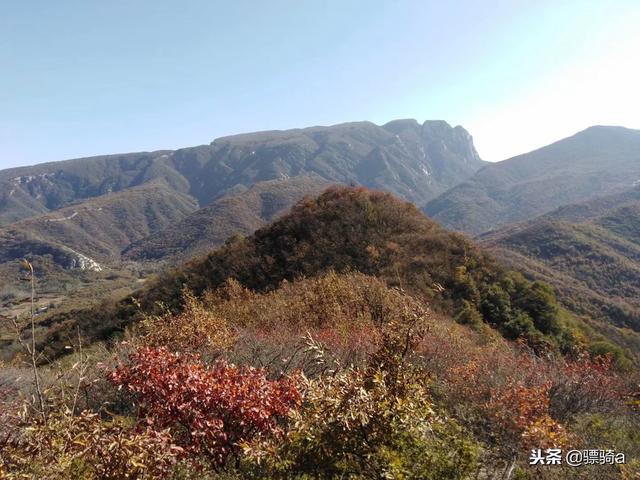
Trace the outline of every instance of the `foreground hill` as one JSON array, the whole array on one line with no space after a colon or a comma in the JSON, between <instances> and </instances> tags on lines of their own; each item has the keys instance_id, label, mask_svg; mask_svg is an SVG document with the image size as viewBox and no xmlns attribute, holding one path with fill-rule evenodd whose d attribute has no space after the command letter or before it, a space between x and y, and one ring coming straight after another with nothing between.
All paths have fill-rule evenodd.
<instances>
[{"instance_id":1,"label":"foreground hill","mask_svg":"<svg viewBox=\"0 0 640 480\"><path fill-rule=\"evenodd\" d=\"M424 209L427 214L447 227L473 234L479 234L509 223L529 219L564 205L583 201L599 196L627 190L640 180L640 131L618 127L596 126L537 150L485 167L470 179L428 203Z\"/></svg>"},{"instance_id":2,"label":"foreground hill","mask_svg":"<svg viewBox=\"0 0 640 480\"><path fill-rule=\"evenodd\" d=\"M41 404L31 398L28 382L32 372L0 366L0 402L3 434L0 465L9 478L119 478L293 479L396 478L428 480L484 478L533 478L543 480L627 479L636 477L640 450L638 416L631 401L638 376L620 375L606 358L567 358L549 352L539 357L518 343L505 341L489 329L475 331L434 312L424 301L387 285L383 280L358 273L329 273L298 279L265 292L252 292L233 281L198 298L186 293L182 312L149 317L127 333L127 341L80 351L55 363ZM530 466L531 445L543 444L565 449L591 445L625 453L628 463L574 467L564 465ZM77 374L80 395L56 395L59 390L66 392Z\"/></svg>"},{"instance_id":3,"label":"foreground hill","mask_svg":"<svg viewBox=\"0 0 640 480\"><path fill-rule=\"evenodd\" d=\"M400 120L378 126L368 122L347 123L334 126L252 133L220 138L207 145L177 150L125 154L87 158L0 171L0 226L67 206L74 202L126 189L162 178L174 190L192 195L202 207L229 193L239 193L257 182L313 174L331 182L352 183L388 190L420 205L470 176L484 164L476 152L470 135L461 127L453 128L443 121L428 121L421 125L414 120Z\"/></svg>"},{"instance_id":4,"label":"foreground hill","mask_svg":"<svg viewBox=\"0 0 640 480\"><path fill-rule=\"evenodd\" d=\"M529 222L512 226L480 237L481 243L496 255L525 270L529 275L552 283L559 291L562 302L573 311L624 329L620 333L621 337L640 345L640 188L635 188L623 193L604 197L580 204L565 206Z\"/></svg>"},{"instance_id":5,"label":"foreground hill","mask_svg":"<svg viewBox=\"0 0 640 480\"><path fill-rule=\"evenodd\" d=\"M105 339L133 321L141 309L148 312L156 311L159 304L175 309L180 309L184 287L198 294L221 287L231 278L252 291L270 291L283 282L331 271L356 271L381 278L390 286L397 286L427 301L436 309L479 328L483 322L497 329L507 338L524 336L535 349L558 349L568 352L589 340L581 332L579 341L565 323L551 289L542 283L530 283L517 273L506 271L464 236L446 231L420 213L412 204L403 202L388 194L360 189L334 187L315 199L302 200L290 213L247 238L237 238L205 257L190 262L151 281L135 295L137 301L123 300L116 305L106 304L96 309L47 316L46 322L54 329L46 343L52 356L76 321L88 337Z\"/></svg>"}]
</instances>

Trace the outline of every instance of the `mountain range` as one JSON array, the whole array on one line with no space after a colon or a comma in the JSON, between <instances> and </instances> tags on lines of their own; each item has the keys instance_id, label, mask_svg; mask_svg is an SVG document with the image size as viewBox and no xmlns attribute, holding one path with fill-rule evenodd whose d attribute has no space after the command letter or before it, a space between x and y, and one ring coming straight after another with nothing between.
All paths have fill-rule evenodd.
<instances>
[{"instance_id":1,"label":"mountain range","mask_svg":"<svg viewBox=\"0 0 640 480\"><path fill-rule=\"evenodd\" d=\"M0 171L0 226L67 206L75 202L137 186L161 178L176 191L191 195L201 207L222 196L243 191L259 181L288 178L306 174L314 174L329 181L360 184L373 188L389 190L419 205L434 197L468 177L485 164L478 156L470 135L460 126L453 128L443 121L427 121L421 125L416 120L398 120L379 126L364 121L323 127L253 133L220 138L207 145L173 151L162 151L94 157Z\"/></svg>"},{"instance_id":2,"label":"mountain range","mask_svg":"<svg viewBox=\"0 0 640 480\"><path fill-rule=\"evenodd\" d=\"M531 277L546 281L555 287L563 304L577 314L593 319L600 320L599 327L606 326L610 336L615 335L619 342L632 345L636 350L640 348L640 252L640 187L635 187L624 192L596 198L586 202L564 206L529 221L507 226L479 237L478 242L497 257L527 273ZM613 333L612 325L620 328Z\"/></svg>"},{"instance_id":3,"label":"mountain range","mask_svg":"<svg viewBox=\"0 0 640 480\"><path fill-rule=\"evenodd\" d=\"M478 247L534 282L542 280L553 286L563 307L572 313L593 345L611 340L635 352L640 350L640 186L640 131L616 127L595 126L540 149L492 165L481 160L467 130L439 121L396 120L380 126L365 122L280 131L258 132L215 139L211 144L182 149L112 155L49 163L0 171L0 274L7 279L15 274L16 259L29 258L41 279L41 293L63 303L69 292L78 291L77 277L95 302L114 300L115 290L127 297L159 271L166 281L175 269L190 272L215 249L237 256L238 241L268 228L281 251L314 233L304 229L283 236L272 233L294 205L304 205L333 185L352 185L390 192L413 204L442 226L477 238ZM436 232L410 257L412 242L392 231L378 241L345 244L350 260L335 251L326 261L308 257L310 251L325 248L309 241L291 257L301 262L296 271L322 266L341 269L344 262L370 275L360 262L401 248L406 265L423 265L423 272L410 280L422 294L439 302L450 315L461 315L460 306L438 290L457 288L455 266L472 269L472 264L449 265L441 259L452 258L452 250L475 251L471 239ZM6 281L0 285L0 315L10 315L28 297L26 286ZM68 304L45 314L42 321L55 330L68 322L76 306ZM338 216L336 221L351 224L331 227L341 235L358 237L364 218ZM391 264L383 275L392 285L399 277L399 264ZM412 224L415 232L437 228L416 219ZM503 331L532 331L526 324L502 326ZM276 251L262 256L260 262L279 262ZM369 237L376 239L375 222L366 224ZM260 264L237 263L253 271L261 271ZM479 274L472 282L488 282ZM467 309L465 319L478 317ZM106 326L115 324L113 319L103 319ZM487 266L494 260L475 260ZM481 304L473 307L483 315ZM262 288L260 281L249 288ZM365 209L363 215L378 215Z\"/></svg>"},{"instance_id":4,"label":"mountain range","mask_svg":"<svg viewBox=\"0 0 640 480\"><path fill-rule=\"evenodd\" d=\"M356 184L390 191L420 205L470 176L484 164L476 152L470 135L461 127L452 127L442 121L427 121L421 125L414 120L399 120L380 126L365 122L283 131L261 132L220 138L207 145L177 150L94 157L0 171L0 236L6 245L11 245L0 262L55 249L66 264L117 263L123 250L129 258L157 258L179 249L183 257L190 239L178 239L176 233L195 239L197 225L214 225L203 238L199 232L198 242L209 247L221 244L232 233L249 234L275 214L285 210L306 193L312 194L332 183ZM46 244L46 248L33 248L34 241ZM200 208L205 208L194 217L185 218ZM202 252L202 248L194 246L192 252ZM66 259L73 252L78 252L74 259ZM135 245L147 235L151 238Z\"/></svg>"}]
</instances>

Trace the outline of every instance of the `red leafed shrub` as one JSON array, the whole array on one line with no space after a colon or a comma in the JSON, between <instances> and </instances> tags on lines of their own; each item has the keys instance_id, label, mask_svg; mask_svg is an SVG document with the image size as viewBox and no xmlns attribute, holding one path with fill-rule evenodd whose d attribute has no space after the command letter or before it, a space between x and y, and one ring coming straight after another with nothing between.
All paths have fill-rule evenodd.
<instances>
[{"instance_id":1,"label":"red leafed shrub","mask_svg":"<svg viewBox=\"0 0 640 480\"><path fill-rule=\"evenodd\" d=\"M494 392L490 401L486 406L489 412L492 413L500 428L501 433L511 442L519 442L527 447L541 446L546 447L559 447L566 441L566 435L563 426L549 416L549 396L550 382L537 386L526 386L520 383L508 385Z\"/></svg>"},{"instance_id":2,"label":"red leafed shrub","mask_svg":"<svg viewBox=\"0 0 640 480\"><path fill-rule=\"evenodd\" d=\"M301 402L301 397L293 381L289 379L274 381L267 380L264 371L248 367L240 368L221 361L208 368L197 355L183 355L171 352L165 348L148 348L144 347L133 354L129 365L121 365L110 376L111 380L131 393L138 400L139 415L145 417L152 426L161 429L170 427L186 452L196 455L204 455L215 465L224 465L230 455L238 462L239 444L259 436L281 433L278 420L286 415Z\"/></svg>"}]
</instances>

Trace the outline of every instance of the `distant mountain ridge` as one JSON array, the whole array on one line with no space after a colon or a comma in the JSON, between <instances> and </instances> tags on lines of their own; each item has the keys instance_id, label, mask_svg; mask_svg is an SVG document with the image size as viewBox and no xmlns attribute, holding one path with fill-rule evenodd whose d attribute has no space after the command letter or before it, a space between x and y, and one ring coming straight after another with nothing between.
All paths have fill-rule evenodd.
<instances>
[{"instance_id":1,"label":"distant mountain ridge","mask_svg":"<svg viewBox=\"0 0 640 480\"><path fill-rule=\"evenodd\" d=\"M34 216L50 212L82 201L135 187L162 178L171 189L188 194L188 182L168 163L168 153L164 151L158 152L122 154L53 162L33 166L0 170L0 226L5 225Z\"/></svg>"},{"instance_id":2,"label":"distant mountain ridge","mask_svg":"<svg viewBox=\"0 0 640 480\"><path fill-rule=\"evenodd\" d=\"M250 133L216 139L211 144L177 150L110 155L43 164L0 171L0 226L60 208L75 202L140 185L156 179L162 179L175 190L193 196L202 207L221 196L245 190L258 181L274 180L312 173L331 182L355 183L374 188L386 189L420 205L470 176L485 163L479 158L469 134L461 127L452 127L443 121L428 121L421 125L416 120L398 120L379 126L369 122L357 122L324 127Z\"/></svg>"},{"instance_id":3,"label":"distant mountain ridge","mask_svg":"<svg viewBox=\"0 0 640 480\"><path fill-rule=\"evenodd\" d=\"M429 202L423 211L446 227L471 234L479 234L513 222L519 222L545 213L563 205L586 201L592 198L624 191L640 182L640 131L621 127L595 126L542 148L498 163L485 166L469 179Z\"/></svg>"},{"instance_id":4,"label":"distant mountain ridge","mask_svg":"<svg viewBox=\"0 0 640 480\"><path fill-rule=\"evenodd\" d=\"M130 189L98 197L45 214L25 219L0 229L0 263L12 261L25 257L51 255L55 262L67 268L99 269L102 263L112 263L119 259L121 250L133 242L141 239L153 232L176 222L198 208L191 196L173 190L163 180L156 180Z\"/></svg>"}]
</instances>

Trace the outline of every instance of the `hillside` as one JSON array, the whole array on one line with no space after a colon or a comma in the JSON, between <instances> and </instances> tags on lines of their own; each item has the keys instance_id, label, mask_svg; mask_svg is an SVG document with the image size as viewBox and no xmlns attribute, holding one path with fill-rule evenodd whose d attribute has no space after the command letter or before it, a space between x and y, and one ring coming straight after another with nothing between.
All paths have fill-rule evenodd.
<instances>
[{"instance_id":1,"label":"hillside","mask_svg":"<svg viewBox=\"0 0 640 480\"><path fill-rule=\"evenodd\" d=\"M306 194L315 194L328 185L338 183L366 185L388 189L403 197L421 203L468 177L484 164L475 151L470 135L461 127L452 127L442 121L428 121L421 125L414 120L399 120L380 126L365 122L282 131L260 132L220 138L207 145L177 150L110 155L49 163L0 171L0 274L8 279L0 283L0 315L13 316L27 296L26 285L14 281L16 259L27 258L34 264L44 294L69 309L78 304L74 293L109 289L109 276L121 277L134 284L143 276L160 268L159 260L174 264L191 256L205 254L235 234L249 234L283 212Z\"/></svg>"},{"instance_id":2,"label":"hillside","mask_svg":"<svg viewBox=\"0 0 640 480\"><path fill-rule=\"evenodd\" d=\"M551 220L558 220L570 222L581 222L603 216L611 212L616 209L629 205L633 205L640 201L640 187L634 187L615 194L600 196L584 202L564 205L544 215L544 218Z\"/></svg>"},{"instance_id":3,"label":"hillside","mask_svg":"<svg viewBox=\"0 0 640 480\"><path fill-rule=\"evenodd\" d=\"M2 470L17 477L50 479L83 477L137 478L284 479L393 478L429 480L483 478L505 478L505 465L517 473L511 478L562 479L606 479L633 478L638 469L638 415L627 399L634 395L637 376L616 371L607 359L569 358L549 352L538 356L522 345L502 339L490 329L471 329L433 311L425 301L389 286L383 280L358 273L329 272L308 278L300 278L265 292L251 292L232 280L200 297L185 293L182 312L151 316L127 332L126 341L87 350L78 349L79 342L67 344L77 352L54 363L55 372L61 371L46 391L47 421L43 421L35 401L27 409L15 386L28 371L1 367L0 395L5 436L0 453ZM590 443L623 452L631 459L623 471L616 465L530 467L530 446L540 443L569 448ZM54 396L79 374L82 395ZM23 412L18 421L12 421L14 412Z\"/></svg>"},{"instance_id":4,"label":"hillside","mask_svg":"<svg viewBox=\"0 0 640 480\"><path fill-rule=\"evenodd\" d=\"M121 250L133 242L147 236L151 233L177 222L195 210L197 206L190 196L177 192L160 180L112 194L108 194L42 215L30 218L0 229L0 264L27 256L39 256L50 254L56 258L60 257L58 263L68 268L73 268L72 260L64 261L62 257L83 256L93 261L112 263L119 259Z\"/></svg>"},{"instance_id":5,"label":"hillside","mask_svg":"<svg viewBox=\"0 0 640 480\"><path fill-rule=\"evenodd\" d=\"M503 269L468 239L463 236L446 231L420 213L412 204L403 202L389 194L356 188L334 187L315 199L306 199L297 204L290 213L245 239L235 238L206 257L192 261L149 282L135 296L135 303L129 297L116 304L105 304L96 309L48 316L46 320L52 332L44 343L52 356L76 323L89 338L106 339L132 322L139 314L139 308L152 312L161 304L169 308L179 308L185 286L197 294L220 287L231 277L246 288L256 291L271 291L285 281L314 276L329 271L343 272L356 271L381 278L389 285L398 287L428 302L435 309L477 328L485 322L509 338L524 337L536 349L570 351L591 341L589 333L573 331L565 324L564 313L559 310L552 290L544 284L527 282L521 275Z\"/></svg>"},{"instance_id":6,"label":"hillside","mask_svg":"<svg viewBox=\"0 0 640 480\"><path fill-rule=\"evenodd\" d=\"M612 325L622 328L616 334L620 341L633 342L640 346L640 189L636 188L623 193L604 197L580 204L565 206L529 222L508 227L480 237L481 244L491 250L495 255L524 270L532 277L542 279L554 285L558 291L563 304L576 313L601 321L603 325Z\"/></svg>"},{"instance_id":7,"label":"hillside","mask_svg":"<svg viewBox=\"0 0 640 480\"><path fill-rule=\"evenodd\" d=\"M484 167L468 180L428 203L424 209L427 214L448 228L473 234L485 232L509 223L530 219L563 205L585 201L591 198L616 193L631 188L640 178L640 131L617 127L596 126L532 152Z\"/></svg>"},{"instance_id":8,"label":"hillside","mask_svg":"<svg viewBox=\"0 0 640 480\"><path fill-rule=\"evenodd\" d=\"M105 288L107 278L133 277L137 278L140 267L133 265L123 265L120 253L123 248L155 231L176 223L197 208L192 198L171 188L160 179L140 186L90 199L59 210L20 221L0 229L0 316L11 317L21 310L20 306L29 294L29 285L18 280L18 260L28 258L35 268L38 278L38 291L52 302L58 304L67 302L69 296L82 290L89 295L95 296L95 291L89 294L85 287Z\"/></svg>"},{"instance_id":9,"label":"hillside","mask_svg":"<svg viewBox=\"0 0 640 480\"><path fill-rule=\"evenodd\" d=\"M37 351L56 362L41 407L33 401L35 414L4 426L9 433L0 454L3 469L47 479L46 472L108 472L112 478L136 477L141 471L153 477L224 478L379 478L382 471L389 478L503 478L506 465L524 479L530 470L539 478L598 478L588 466L576 477L575 470L557 466L545 477L527 463L531 445L602 445L635 455L638 450L638 419L633 405L637 376L620 349L602 339L558 306L552 288L504 269L463 235L447 232L413 206L387 193L333 186L316 198L305 197L290 212L246 238L234 237L218 250L150 280L140 291L69 310L48 312L36 318ZM20 411L15 387L26 370L3 369L2 412ZM119 441L145 461L111 461ZM55 402L50 399L78 374L77 391ZM36 447L44 438L66 455ZM8 336L1 340L5 351L18 352ZM620 471L611 469L604 478L619 478ZM587 355L613 352L614 358Z\"/></svg>"},{"instance_id":10,"label":"hillside","mask_svg":"<svg viewBox=\"0 0 640 480\"><path fill-rule=\"evenodd\" d=\"M175 262L177 257L183 259L204 254L221 245L232 235L249 235L275 218L289 210L292 205L307 195L315 196L323 191L330 183L317 176L300 176L287 179L265 181L256 183L244 193L227 196L214 201L209 205L196 211L179 221L138 241L132 243L122 252L125 258L133 260L153 260L169 258Z\"/></svg>"},{"instance_id":11,"label":"hillside","mask_svg":"<svg viewBox=\"0 0 640 480\"><path fill-rule=\"evenodd\" d=\"M157 179L164 179L171 188L180 192L188 192L188 182L172 167L167 151L103 156L47 163L34 166L0 170L0 226L59 209L80 201L123 190Z\"/></svg>"}]
</instances>

